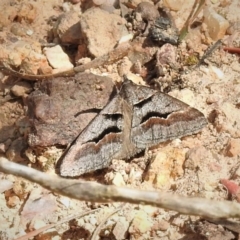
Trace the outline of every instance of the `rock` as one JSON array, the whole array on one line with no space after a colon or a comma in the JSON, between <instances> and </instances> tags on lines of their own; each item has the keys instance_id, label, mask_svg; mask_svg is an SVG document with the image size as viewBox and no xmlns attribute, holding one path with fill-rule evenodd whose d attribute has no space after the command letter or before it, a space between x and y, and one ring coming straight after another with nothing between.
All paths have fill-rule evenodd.
<instances>
[{"instance_id":1,"label":"rock","mask_svg":"<svg viewBox=\"0 0 240 240\"><path fill-rule=\"evenodd\" d=\"M35 19L37 16L37 10L35 6L33 4L29 3L26 2L26 3L23 2L20 6L20 8L17 14L17 17L16 18L18 22L22 22L24 21L30 23L32 23Z\"/></svg>"},{"instance_id":2,"label":"rock","mask_svg":"<svg viewBox=\"0 0 240 240\"><path fill-rule=\"evenodd\" d=\"M162 184L159 182L158 181L159 185L164 185L168 183L170 184L169 177L170 179L170 173L169 171L171 167L170 166L171 164L169 160L168 162L167 154L164 152L159 152L156 156L149 169L149 170L146 175L146 180L152 182L152 183L156 183L156 179L158 175L158 171L162 171L160 172L160 176L162 177ZM166 174L161 173L164 171Z\"/></svg>"},{"instance_id":3,"label":"rock","mask_svg":"<svg viewBox=\"0 0 240 240\"><path fill-rule=\"evenodd\" d=\"M69 2L64 2L62 5L63 11L66 12L70 12L72 8L72 4Z\"/></svg>"},{"instance_id":4,"label":"rock","mask_svg":"<svg viewBox=\"0 0 240 240\"><path fill-rule=\"evenodd\" d=\"M39 69L43 62L46 62L46 58L45 56L41 54L41 45L37 42L29 40L27 41L18 41L14 43L9 46L4 44L0 45L0 61L5 64L10 66L17 67L18 67L20 72L22 71L22 72L30 74L37 74Z\"/></svg>"},{"instance_id":5,"label":"rock","mask_svg":"<svg viewBox=\"0 0 240 240\"><path fill-rule=\"evenodd\" d=\"M180 228L183 228L186 222L184 221L186 220L180 217L175 217L171 222L171 224Z\"/></svg>"},{"instance_id":6,"label":"rock","mask_svg":"<svg viewBox=\"0 0 240 240\"><path fill-rule=\"evenodd\" d=\"M153 224L151 220L149 218L147 214L143 211L138 211L133 219L131 224L129 228L129 233L133 234L135 236L141 236L141 235L146 233L146 232L150 231L151 228Z\"/></svg>"},{"instance_id":7,"label":"rock","mask_svg":"<svg viewBox=\"0 0 240 240\"><path fill-rule=\"evenodd\" d=\"M53 72L53 70L49 65L47 59L46 60L45 62L44 60L40 63L39 70L38 68L39 74L45 75L54 73Z\"/></svg>"},{"instance_id":8,"label":"rock","mask_svg":"<svg viewBox=\"0 0 240 240\"><path fill-rule=\"evenodd\" d=\"M32 191L33 187L33 185L29 182L26 180L19 179L15 181L13 186L13 190L14 194L15 194L21 199L25 199L28 194Z\"/></svg>"},{"instance_id":9,"label":"rock","mask_svg":"<svg viewBox=\"0 0 240 240\"><path fill-rule=\"evenodd\" d=\"M130 68L132 67L132 62L127 58L129 57L125 57L118 63L117 67L118 73L120 77L122 77L130 72Z\"/></svg>"},{"instance_id":10,"label":"rock","mask_svg":"<svg viewBox=\"0 0 240 240\"><path fill-rule=\"evenodd\" d=\"M206 102L207 104L211 104L219 102L221 100L219 96L217 95L211 95L207 97ZM215 120L213 119L211 120L213 121ZM209 118L211 119L211 117Z\"/></svg>"},{"instance_id":11,"label":"rock","mask_svg":"<svg viewBox=\"0 0 240 240\"><path fill-rule=\"evenodd\" d=\"M53 31L60 39L62 43L75 44L79 44L81 37L81 31L79 21L80 17L79 16L79 12L74 11L70 11L70 12L65 13L60 16L56 24L53 29Z\"/></svg>"},{"instance_id":12,"label":"rock","mask_svg":"<svg viewBox=\"0 0 240 240\"><path fill-rule=\"evenodd\" d=\"M12 94L13 94L18 97L22 97L26 94L30 93L32 90L32 88L30 84L26 82L22 81L21 82L17 82L11 89Z\"/></svg>"},{"instance_id":13,"label":"rock","mask_svg":"<svg viewBox=\"0 0 240 240\"><path fill-rule=\"evenodd\" d=\"M26 36L27 28L25 27L21 24L17 22L13 24L12 25L10 30L15 36L19 36L21 37Z\"/></svg>"},{"instance_id":14,"label":"rock","mask_svg":"<svg viewBox=\"0 0 240 240\"><path fill-rule=\"evenodd\" d=\"M28 148L25 152L25 154L28 159L31 163L36 163L36 155L33 149L32 148Z\"/></svg>"},{"instance_id":15,"label":"rock","mask_svg":"<svg viewBox=\"0 0 240 240\"><path fill-rule=\"evenodd\" d=\"M190 169L194 171L203 164L204 160L208 158L209 157L209 153L206 148L202 146L197 146L199 147L191 148L186 154L186 161L184 163L184 168Z\"/></svg>"},{"instance_id":16,"label":"rock","mask_svg":"<svg viewBox=\"0 0 240 240\"><path fill-rule=\"evenodd\" d=\"M5 144L1 143L0 144L0 153L5 153L6 152L6 148Z\"/></svg>"},{"instance_id":17,"label":"rock","mask_svg":"<svg viewBox=\"0 0 240 240\"><path fill-rule=\"evenodd\" d=\"M153 3L147 2L144 1L144 2L139 3L136 9L134 10L138 13L140 13L141 17L144 21L152 21L156 19L160 16L159 12L155 6L154 7Z\"/></svg>"},{"instance_id":18,"label":"rock","mask_svg":"<svg viewBox=\"0 0 240 240\"><path fill-rule=\"evenodd\" d=\"M23 154L27 147L27 144L25 139L20 137L20 138L15 139L11 144L9 148L6 153L7 158L11 161L18 162L20 162L26 159L23 156Z\"/></svg>"},{"instance_id":19,"label":"rock","mask_svg":"<svg viewBox=\"0 0 240 240\"><path fill-rule=\"evenodd\" d=\"M224 155L229 157L233 157L240 156L240 140L239 138L237 139L232 138L230 139L229 140L226 147L224 151L225 154Z\"/></svg>"},{"instance_id":20,"label":"rock","mask_svg":"<svg viewBox=\"0 0 240 240\"><path fill-rule=\"evenodd\" d=\"M28 116L32 124L32 131L28 136L28 142L30 146L49 146L57 144L66 145L74 140L81 131L96 115L96 112L92 111L87 112L86 110L97 108L101 108L106 105L112 92L113 84L111 78L98 76L90 73L79 73L72 77L60 77L48 80L39 81L35 85L36 91L32 92L28 97L26 103L28 107Z\"/></svg>"},{"instance_id":21,"label":"rock","mask_svg":"<svg viewBox=\"0 0 240 240\"><path fill-rule=\"evenodd\" d=\"M126 221L125 217L119 217L117 223L116 221L116 225L114 227L112 232L116 240L126 239L127 237L128 230L129 226L129 222L127 221Z\"/></svg>"},{"instance_id":22,"label":"rock","mask_svg":"<svg viewBox=\"0 0 240 240\"><path fill-rule=\"evenodd\" d=\"M215 10L208 6L206 6L203 12L204 18L204 23L206 24L209 36L215 41L223 38L225 34L227 29L229 26L229 22L215 11Z\"/></svg>"},{"instance_id":23,"label":"rock","mask_svg":"<svg viewBox=\"0 0 240 240\"><path fill-rule=\"evenodd\" d=\"M56 45L55 47L48 48L44 48L43 51L47 58L51 66L56 69L61 69L61 71L66 70L73 68L73 64L71 63L67 54L65 53L64 52L60 45Z\"/></svg>"},{"instance_id":24,"label":"rock","mask_svg":"<svg viewBox=\"0 0 240 240\"><path fill-rule=\"evenodd\" d=\"M35 219L32 221L31 222L31 229L38 229L45 226L45 222L43 220Z\"/></svg>"},{"instance_id":25,"label":"rock","mask_svg":"<svg viewBox=\"0 0 240 240\"><path fill-rule=\"evenodd\" d=\"M126 31L124 24L124 20L120 16L113 14L107 12L98 8L92 8L88 10L81 16L80 23L82 33L86 36L85 42L87 43L90 54L96 57L102 56L102 55L107 53L113 49Z\"/></svg>"},{"instance_id":26,"label":"rock","mask_svg":"<svg viewBox=\"0 0 240 240\"><path fill-rule=\"evenodd\" d=\"M157 49L148 47L146 41L143 41L143 39L140 39L134 43L134 46L132 46L132 50L128 53L128 57L129 59L132 63L136 63L138 61L140 62L142 66L149 62L152 59L156 52L156 50Z\"/></svg>"},{"instance_id":27,"label":"rock","mask_svg":"<svg viewBox=\"0 0 240 240\"><path fill-rule=\"evenodd\" d=\"M153 229L159 231L157 230L163 231L167 231L170 226L169 222L166 221L162 219L160 219L153 225Z\"/></svg>"},{"instance_id":28,"label":"rock","mask_svg":"<svg viewBox=\"0 0 240 240\"><path fill-rule=\"evenodd\" d=\"M177 177L182 176L183 172L182 166L185 159L185 150L176 148L175 147L174 152L171 147L166 147L157 153L155 159L150 166L148 172L147 172L144 180L153 183L155 188L165 189L169 189L171 186L173 178Z\"/></svg>"},{"instance_id":29,"label":"rock","mask_svg":"<svg viewBox=\"0 0 240 240\"><path fill-rule=\"evenodd\" d=\"M44 55L37 53L32 52L24 59L23 60L21 66L21 71L23 71L25 73L34 74L38 74L38 71L41 65L45 62L46 62L46 57Z\"/></svg>"},{"instance_id":30,"label":"rock","mask_svg":"<svg viewBox=\"0 0 240 240\"><path fill-rule=\"evenodd\" d=\"M204 236L205 239L212 240L219 240L217 239L226 240L230 240L234 239L234 237L233 232L232 232L224 227L224 226L219 224L213 223L206 221L202 221L202 223L197 225L198 230L197 230L199 235L202 236Z\"/></svg>"},{"instance_id":31,"label":"rock","mask_svg":"<svg viewBox=\"0 0 240 240\"><path fill-rule=\"evenodd\" d=\"M97 220L95 216L91 216L89 219L89 223L93 226L96 226L98 224Z\"/></svg>"},{"instance_id":32,"label":"rock","mask_svg":"<svg viewBox=\"0 0 240 240\"><path fill-rule=\"evenodd\" d=\"M173 70L171 69L179 69L180 67L177 61L177 48L174 46L168 43L165 43L158 51L157 49L156 58L157 62L155 68L155 72L156 70L157 77L161 77L166 76L169 74L170 68L172 72Z\"/></svg>"},{"instance_id":33,"label":"rock","mask_svg":"<svg viewBox=\"0 0 240 240\"><path fill-rule=\"evenodd\" d=\"M33 35L34 31L30 29L29 28L26 32L27 35L29 36Z\"/></svg>"},{"instance_id":34,"label":"rock","mask_svg":"<svg viewBox=\"0 0 240 240\"><path fill-rule=\"evenodd\" d=\"M116 173L112 181L112 184L116 186L124 186L125 184L124 180L121 174L120 173Z\"/></svg>"},{"instance_id":35,"label":"rock","mask_svg":"<svg viewBox=\"0 0 240 240\"><path fill-rule=\"evenodd\" d=\"M14 5L10 5L8 1L4 2L6 1L1 1L1 9L4 9L4 13L0 19L0 28L2 29L3 27L7 27L11 25L11 22L13 22L15 17L17 16L18 9L14 3Z\"/></svg>"},{"instance_id":36,"label":"rock","mask_svg":"<svg viewBox=\"0 0 240 240\"><path fill-rule=\"evenodd\" d=\"M71 204L71 199L67 197L63 196L59 196L58 201L67 208L70 208ZM79 221L83 221L83 219L80 220L79 218Z\"/></svg>"},{"instance_id":37,"label":"rock","mask_svg":"<svg viewBox=\"0 0 240 240\"><path fill-rule=\"evenodd\" d=\"M5 45L1 44L0 47L0 61L6 64L7 65L19 66L21 64L22 60L21 56L20 55L17 51L13 51L13 49L11 49L11 51ZM13 47L13 45L10 46Z\"/></svg>"},{"instance_id":38,"label":"rock","mask_svg":"<svg viewBox=\"0 0 240 240\"><path fill-rule=\"evenodd\" d=\"M134 83L136 84L140 84L144 85L144 83L143 78L134 74L130 72L126 74L126 77Z\"/></svg>"},{"instance_id":39,"label":"rock","mask_svg":"<svg viewBox=\"0 0 240 240\"><path fill-rule=\"evenodd\" d=\"M20 203L20 199L16 196L10 196L7 201L7 205L11 208L15 207Z\"/></svg>"},{"instance_id":40,"label":"rock","mask_svg":"<svg viewBox=\"0 0 240 240\"><path fill-rule=\"evenodd\" d=\"M177 48L174 46L168 43L166 43L158 50L156 55L157 63L157 64L164 65L169 65L173 66L177 65L177 60L176 62L177 56Z\"/></svg>"},{"instance_id":41,"label":"rock","mask_svg":"<svg viewBox=\"0 0 240 240\"><path fill-rule=\"evenodd\" d=\"M153 182L155 188L166 189L170 189L171 185L170 172L165 172L167 173L159 174L160 175L156 174Z\"/></svg>"}]
</instances>

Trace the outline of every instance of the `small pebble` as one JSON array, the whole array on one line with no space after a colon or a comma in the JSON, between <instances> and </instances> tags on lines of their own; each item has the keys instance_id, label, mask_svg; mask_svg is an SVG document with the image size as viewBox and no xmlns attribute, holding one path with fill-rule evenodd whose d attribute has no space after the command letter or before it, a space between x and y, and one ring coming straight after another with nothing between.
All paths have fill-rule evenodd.
<instances>
[{"instance_id":1,"label":"small pebble","mask_svg":"<svg viewBox=\"0 0 240 240\"><path fill-rule=\"evenodd\" d=\"M233 138L229 139L229 140L225 149L225 155L229 157L233 157L240 156L240 139L236 139Z\"/></svg>"},{"instance_id":2,"label":"small pebble","mask_svg":"<svg viewBox=\"0 0 240 240\"><path fill-rule=\"evenodd\" d=\"M211 38L216 41L223 38L226 32L226 31L230 24L229 23L223 16L217 13L214 9L210 7L206 7L203 12L204 16L204 22L207 26L208 33Z\"/></svg>"},{"instance_id":3,"label":"small pebble","mask_svg":"<svg viewBox=\"0 0 240 240\"><path fill-rule=\"evenodd\" d=\"M17 196L10 196L7 202L7 205L10 207L14 207L19 204L20 200Z\"/></svg>"},{"instance_id":4,"label":"small pebble","mask_svg":"<svg viewBox=\"0 0 240 240\"><path fill-rule=\"evenodd\" d=\"M97 221L95 217L90 217L89 222L91 225L96 226L97 225Z\"/></svg>"},{"instance_id":5,"label":"small pebble","mask_svg":"<svg viewBox=\"0 0 240 240\"><path fill-rule=\"evenodd\" d=\"M30 93L32 91L32 87L29 83L25 82L21 81L23 82L19 82L14 85L11 89L12 94L18 97L22 97L26 94Z\"/></svg>"},{"instance_id":6,"label":"small pebble","mask_svg":"<svg viewBox=\"0 0 240 240\"><path fill-rule=\"evenodd\" d=\"M73 64L71 63L67 54L65 53L60 45L56 45L56 46L51 48L47 48L47 47L43 49L43 51L47 58L51 66L56 69L60 69L62 72L63 68L65 70L73 68Z\"/></svg>"},{"instance_id":7,"label":"small pebble","mask_svg":"<svg viewBox=\"0 0 240 240\"><path fill-rule=\"evenodd\" d=\"M30 36L33 34L33 30L29 30L31 29L27 30L26 34Z\"/></svg>"},{"instance_id":8,"label":"small pebble","mask_svg":"<svg viewBox=\"0 0 240 240\"><path fill-rule=\"evenodd\" d=\"M112 232L115 238L115 239L119 240L122 239L126 239L127 233L129 227L129 223L130 222L126 221L125 217L119 217L118 221L116 223Z\"/></svg>"},{"instance_id":9,"label":"small pebble","mask_svg":"<svg viewBox=\"0 0 240 240\"><path fill-rule=\"evenodd\" d=\"M64 2L62 6L64 12L69 12L71 10L70 5L70 3L68 2Z\"/></svg>"},{"instance_id":10,"label":"small pebble","mask_svg":"<svg viewBox=\"0 0 240 240\"><path fill-rule=\"evenodd\" d=\"M169 222L166 221L162 219L160 219L155 225L154 223L154 228L157 230L163 231L167 231L170 226Z\"/></svg>"},{"instance_id":11,"label":"small pebble","mask_svg":"<svg viewBox=\"0 0 240 240\"><path fill-rule=\"evenodd\" d=\"M125 183L121 174L120 173L116 173L116 174L112 182L113 185L118 186L124 186L125 184Z\"/></svg>"},{"instance_id":12,"label":"small pebble","mask_svg":"<svg viewBox=\"0 0 240 240\"><path fill-rule=\"evenodd\" d=\"M154 20L159 17L159 13L155 6L152 3L148 2L142 2L139 4L138 5L136 9L136 12L140 13L143 20L149 21Z\"/></svg>"}]
</instances>

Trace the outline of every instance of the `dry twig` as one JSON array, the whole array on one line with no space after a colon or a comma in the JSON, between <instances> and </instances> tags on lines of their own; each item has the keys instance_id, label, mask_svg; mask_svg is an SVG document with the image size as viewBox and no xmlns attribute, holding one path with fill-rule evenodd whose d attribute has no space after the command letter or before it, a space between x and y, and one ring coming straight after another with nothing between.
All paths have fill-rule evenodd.
<instances>
[{"instance_id":1,"label":"dry twig","mask_svg":"<svg viewBox=\"0 0 240 240\"><path fill-rule=\"evenodd\" d=\"M8 66L0 65L0 69L4 74L21 78L28 80L37 81L37 80L46 79L57 77L63 77L74 76L76 73L83 72L88 69L92 68L96 68L107 64L111 64L121 59L128 54L131 48L131 45L127 42L119 45L119 46L108 53L102 56L96 58L90 62L83 65L78 66L70 70L61 72L55 74L41 75L34 75L26 74L15 71L9 67Z\"/></svg>"},{"instance_id":2,"label":"dry twig","mask_svg":"<svg viewBox=\"0 0 240 240\"><path fill-rule=\"evenodd\" d=\"M152 205L166 209L176 211L182 214L201 216L205 218L212 219L232 218L233 217L240 218L240 204L234 202L210 200L194 197L189 197L179 196L168 193L164 193L153 191L145 191L120 187L103 185L95 182L91 182L69 179L64 179L57 176L53 176L22 165L11 162L4 157L0 157L0 169L2 172L15 175L20 176L33 182L37 183L50 190L69 197L72 198L84 201L99 202L108 202L112 201L117 202L126 202L138 204L147 204Z\"/></svg>"},{"instance_id":3,"label":"dry twig","mask_svg":"<svg viewBox=\"0 0 240 240\"><path fill-rule=\"evenodd\" d=\"M65 218L63 220L56 222L58 223L50 224L48 225L33 231L28 233L27 234L16 239L14 240L28 240L28 239L38 235L39 234L49 229L57 226L76 218L80 218L84 216L95 212L100 209L93 209L95 210L90 210L82 213Z\"/></svg>"},{"instance_id":4,"label":"dry twig","mask_svg":"<svg viewBox=\"0 0 240 240\"><path fill-rule=\"evenodd\" d=\"M98 236L100 232L102 227L107 220L113 215L122 209L125 204L122 204L122 205L107 215L101 222L97 227L94 232L91 238L91 240L97 240L98 238Z\"/></svg>"},{"instance_id":5,"label":"dry twig","mask_svg":"<svg viewBox=\"0 0 240 240\"><path fill-rule=\"evenodd\" d=\"M188 33L189 26L191 25L194 20L198 15L203 8L205 4L206 1L204 0L195 0L195 1L190 14L183 27L180 31L179 40L180 42L185 38Z\"/></svg>"}]
</instances>

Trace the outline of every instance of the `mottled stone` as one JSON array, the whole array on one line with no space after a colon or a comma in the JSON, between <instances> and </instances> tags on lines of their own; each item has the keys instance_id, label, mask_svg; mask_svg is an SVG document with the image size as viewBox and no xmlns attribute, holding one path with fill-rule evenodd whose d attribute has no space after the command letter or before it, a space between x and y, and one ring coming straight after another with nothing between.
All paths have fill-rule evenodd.
<instances>
[{"instance_id":1,"label":"mottled stone","mask_svg":"<svg viewBox=\"0 0 240 240\"><path fill-rule=\"evenodd\" d=\"M74 140L77 136L96 115L98 111L96 110L105 106L109 99L113 88L113 84L111 79L107 77L103 77L88 73L81 73L83 74L78 74L73 77L61 77L37 82L35 86L38 89L30 94L27 100L28 110L28 116L32 124L32 131L29 135L28 142L30 146L48 146L57 144L66 145Z\"/></svg>"},{"instance_id":2,"label":"mottled stone","mask_svg":"<svg viewBox=\"0 0 240 240\"><path fill-rule=\"evenodd\" d=\"M56 45L55 47L48 48L44 48L44 53L46 56L51 66L56 69L60 69L60 71L71 69L73 68L73 64L71 63L67 54L65 53L64 52L60 45Z\"/></svg>"},{"instance_id":3,"label":"mottled stone","mask_svg":"<svg viewBox=\"0 0 240 240\"><path fill-rule=\"evenodd\" d=\"M88 10L81 16L80 23L82 33L86 36L86 42L88 46L89 51L93 56L98 57L111 51L116 45L126 30L123 19L119 16L115 14L111 14L105 11L98 8L92 8Z\"/></svg>"},{"instance_id":4,"label":"mottled stone","mask_svg":"<svg viewBox=\"0 0 240 240\"><path fill-rule=\"evenodd\" d=\"M231 138L231 140L230 138L225 149L225 155L229 157L233 157L240 156L240 141L239 137L238 139Z\"/></svg>"},{"instance_id":5,"label":"mottled stone","mask_svg":"<svg viewBox=\"0 0 240 240\"><path fill-rule=\"evenodd\" d=\"M24 96L26 94L30 93L32 91L32 87L29 83L22 81L21 82L17 82L11 89L11 91L15 96L20 97Z\"/></svg>"}]
</instances>

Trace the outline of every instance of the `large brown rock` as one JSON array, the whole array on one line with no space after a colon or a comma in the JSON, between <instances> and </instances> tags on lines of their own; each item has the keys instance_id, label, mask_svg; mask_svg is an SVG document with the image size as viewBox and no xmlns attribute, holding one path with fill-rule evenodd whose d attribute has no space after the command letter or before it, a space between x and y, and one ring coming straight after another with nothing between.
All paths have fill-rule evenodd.
<instances>
[{"instance_id":1,"label":"large brown rock","mask_svg":"<svg viewBox=\"0 0 240 240\"><path fill-rule=\"evenodd\" d=\"M28 142L30 146L48 146L57 144L66 145L74 140L77 136L96 115L97 113L96 109L105 106L109 99L113 88L113 84L111 78L98 76L90 73L82 73L76 75L73 77L59 77L54 79L37 82L35 86L36 90L31 94L29 96L27 100L29 118L32 124L32 131L29 135Z\"/></svg>"},{"instance_id":2,"label":"large brown rock","mask_svg":"<svg viewBox=\"0 0 240 240\"><path fill-rule=\"evenodd\" d=\"M102 55L107 53L113 49L116 45L125 32L127 31L125 25L124 19L119 16L115 14L112 14L98 8L91 8L85 12L81 17L80 21L81 31L85 36L88 47L89 53L95 57L103 56Z\"/></svg>"}]
</instances>

